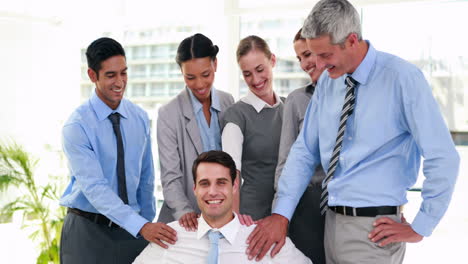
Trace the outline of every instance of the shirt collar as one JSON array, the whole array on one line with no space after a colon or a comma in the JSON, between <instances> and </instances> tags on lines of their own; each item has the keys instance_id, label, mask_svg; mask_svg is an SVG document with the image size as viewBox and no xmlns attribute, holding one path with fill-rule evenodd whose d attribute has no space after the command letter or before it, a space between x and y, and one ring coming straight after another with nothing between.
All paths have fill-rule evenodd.
<instances>
[{"instance_id":1,"label":"shirt collar","mask_svg":"<svg viewBox=\"0 0 468 264\"><path fill-rule=\"evenodd\" d=\"M210 107L219 112L221 111L219 100L215 87L212 87L210 92L211 100L211 105ZM202 108L202 105L199 100L195 97L190 89L186 86L186 88L190 96L194 112L194 113L198 113Z\"/></svg>"},{"instance_id":2,"label":"shirt collar","mask_svg":"<svg viewBox=\"0 0 468 264\"><path fill-rule=\"evenodd\" d=\"M241 100L248 104L252 105L257 112L258 113L264 108L274 108L283 103L280 97L275 93L274 94L276 101L277 102L273 105L270 105L261 99L252 92L249 90L246 96Z\"/></svg>"},{"instance_id":3,"label":"shirt collar","mask_svg":"<svg viewBox=\"0 0 468 264\"><path fill-rule=\"evenodd\" d=\"M92 106L98 117L99 121L101 121L107 118L111 114L116 112L120 114L123 118L127 118L128 117L126 104L124 99L122 99L118 107L114 110L112 109L108 106L99 98L94 90L90 99L90 102Z\"/></svg>"},{"instance_id":4,"label":"shirt collar","mask_svg":"<svg viewBox=\"0 0 468 264\"><path fill-rule=\"evenodd\" d=\"M211 107L219 112L221 111L221 108L218 95L217 94L215 87L212 87L211 90L211 96L212 102Z\"/></svg>"},{"instance_id":5,"label":"shirt collar","mask_svg":"<svg viewBox=\"0 0 468 264\"><path fill-rule=\"evenodd\" d=\"M375 49L371 44L370 42L366 40L367 43L369 47L366 55L360 64L357 68L350 76L361 84L365 85L367 82L369 78L371 72L374 66L376 61L376 57L377 53Z\"/></svg>"},{"instance_id":6,"label":"shirt collar","mask_svg":"<svg viewBox=\"0 0 468 264\"><path fill-rule=\"evenodd\" d=\"M205 236L206 235L208 231L212 230L219 231L226 239L231 245L234 243L237 234L240 227L240 223L236 214L233 211L234 217L231 221L220 228L219 229L210 227L208 223L204 219L203 215L199 218L198 219L198 223L197 238L198 240Z\"/></svg>"}]
</instances>

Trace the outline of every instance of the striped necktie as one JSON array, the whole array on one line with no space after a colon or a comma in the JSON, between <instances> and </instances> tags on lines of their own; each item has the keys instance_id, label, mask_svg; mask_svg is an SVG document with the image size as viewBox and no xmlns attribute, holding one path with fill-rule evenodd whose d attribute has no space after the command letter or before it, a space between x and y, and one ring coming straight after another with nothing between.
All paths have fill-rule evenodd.
<instances>
[{"instance_id":1,"label":"striped necktie","mask_svg":"<svg viewBox=\"0 0 468 264\"><path fill-rule=\"evenodd\" d=\"M207 264L217 264L218 262L219 247L218 246L219 239L225 237L218 231L209 230L208 235L210 243L209 253L208 255Z\"/></svg>"},{"instance_id":2,"label":"striped necktie","mask_svg":"<svg viewBox=\"0 0 468 264\"><path fill-rule=\"evenodd\" d=\"M346 123L349 117L353 111L355 102L355 98L354 89L358 83L358 82L348 75L345 80L346 88L346 94L343 107L341 113L340 121L339 126L338 133L328 169L327 174L325 178L322 183L322 192L320 201L320 205L321 215L324 215L328 207L328 189L327 187L329 183L333 178L333 176L338 165L339 158L346 127Z\"/></svg>"}]
</instances>

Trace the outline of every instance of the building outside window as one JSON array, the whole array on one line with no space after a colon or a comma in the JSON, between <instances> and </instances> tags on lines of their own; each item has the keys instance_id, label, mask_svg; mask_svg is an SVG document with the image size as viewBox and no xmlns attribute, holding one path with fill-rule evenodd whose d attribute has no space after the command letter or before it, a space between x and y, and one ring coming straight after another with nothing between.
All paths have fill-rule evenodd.
<instances>
[{"instance_id":1,"label":"building outside window","mask_svg":"<svg viewBox=\"0 0 468 264\"><path fill-rule=\"evenodd\" d=\"M185 84L181 82L172 82L168 84L169 90L168 88L168 93L170 97L177 95L183 88L184 90Z\"/></svg>"},{"instance_id":2,"label":"building outside window","mask_svg":"<svg viewBox=\"0 0 468 264\"><path fill-rule=\"evenodd\" d=\"M143 78L147 77L147 65L143 65L145 64L141 65L131 65L129 68L129 72L132 77L133 78L140 79L138 78Z\"/></svg>"},{"instance_id":3,"label":"building outside window","mask_svg":"<svg viewBox=\"0 0 468 264\"><path fill-rule=\"evenodd\" d=\"M168 76L167 71L168 64L159 63L155 63L157 64L151 64L150 67L150 78L163 78Z\"/></svg>"},{"instance_id":4,"label":"building outside window","mask_svg":"<svg viewBox=\"0 0 468 264\"><path fill-rule=\"evenodd\" d=\"M162 97L167 96L168 92L167 89L166 84L162 83L154 82L150 84L150 94L148 94L152 97Z\"/></svg>"},{"instance_id":5,"label":"building outside window","mask_svg":"<svg viewBox=\"0 0 468 264\"><path fill-rule=\"evenodd\" d=\"M146 84L144 83L134 83L130 86L131 96L138 97L142 97L146 95Z\"/></svg>"}]
</instances>

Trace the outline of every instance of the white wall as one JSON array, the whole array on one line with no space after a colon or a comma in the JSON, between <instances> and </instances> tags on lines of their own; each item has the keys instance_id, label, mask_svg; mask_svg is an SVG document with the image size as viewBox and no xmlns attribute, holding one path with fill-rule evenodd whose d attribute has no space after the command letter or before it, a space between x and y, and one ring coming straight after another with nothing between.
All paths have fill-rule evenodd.
<instances>
[{"instance_id":1,"label":"white wall","mask_svg":"<svg viewBox=\"0 0 468 264\"><path fill-rule=\"evenodd\" d=\"M60 145L60 127L73 107L77 105L79 97L79 55L76 51L75 45L67 35L64 27L59 21L16 15L0 17L0 31L2 35L0 50L0 58L2 58L0 65L1 78L0 87L0 138L8 137L17 141L26 146L31 151L38 152L47 144L54 146Z\"/></svg>"}]
</instances>

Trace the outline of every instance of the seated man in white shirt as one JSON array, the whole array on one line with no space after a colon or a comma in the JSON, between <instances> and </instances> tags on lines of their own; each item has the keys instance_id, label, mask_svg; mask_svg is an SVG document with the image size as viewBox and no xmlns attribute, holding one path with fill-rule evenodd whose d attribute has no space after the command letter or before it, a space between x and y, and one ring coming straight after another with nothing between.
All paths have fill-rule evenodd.
<instances>
[{"instance_id":1,"label":"seated man in white shirt","mask_svg":"<svg viewBox=\"0 0 468 264\"><path fill-rule=\"evenodd\" d=\"M201 154L194 162L192 171L194 179L194 192L197 202L202 214L198 221L198 231L186 231L177 221L167 224L177 231L178 239L175 245L170 245L167 250L151 242L136 259L134 264L165 263L191 263L226 264L233 263L237 264L246 263L284 263L293 262L298 264L312 263L310 259L301 253L288 237L282 250L272 259L268 253L260 262L249 260L246 254L247 246L246 241L248 236L254 229L256 225L247 226L241 225L236 214L232 212L233 195L238 189L235 183L236 171L235 163L227 153L220 151L209 151ZM213 235L218 235L217 239L212 240Z\"/></svg>"}]
</instances>

